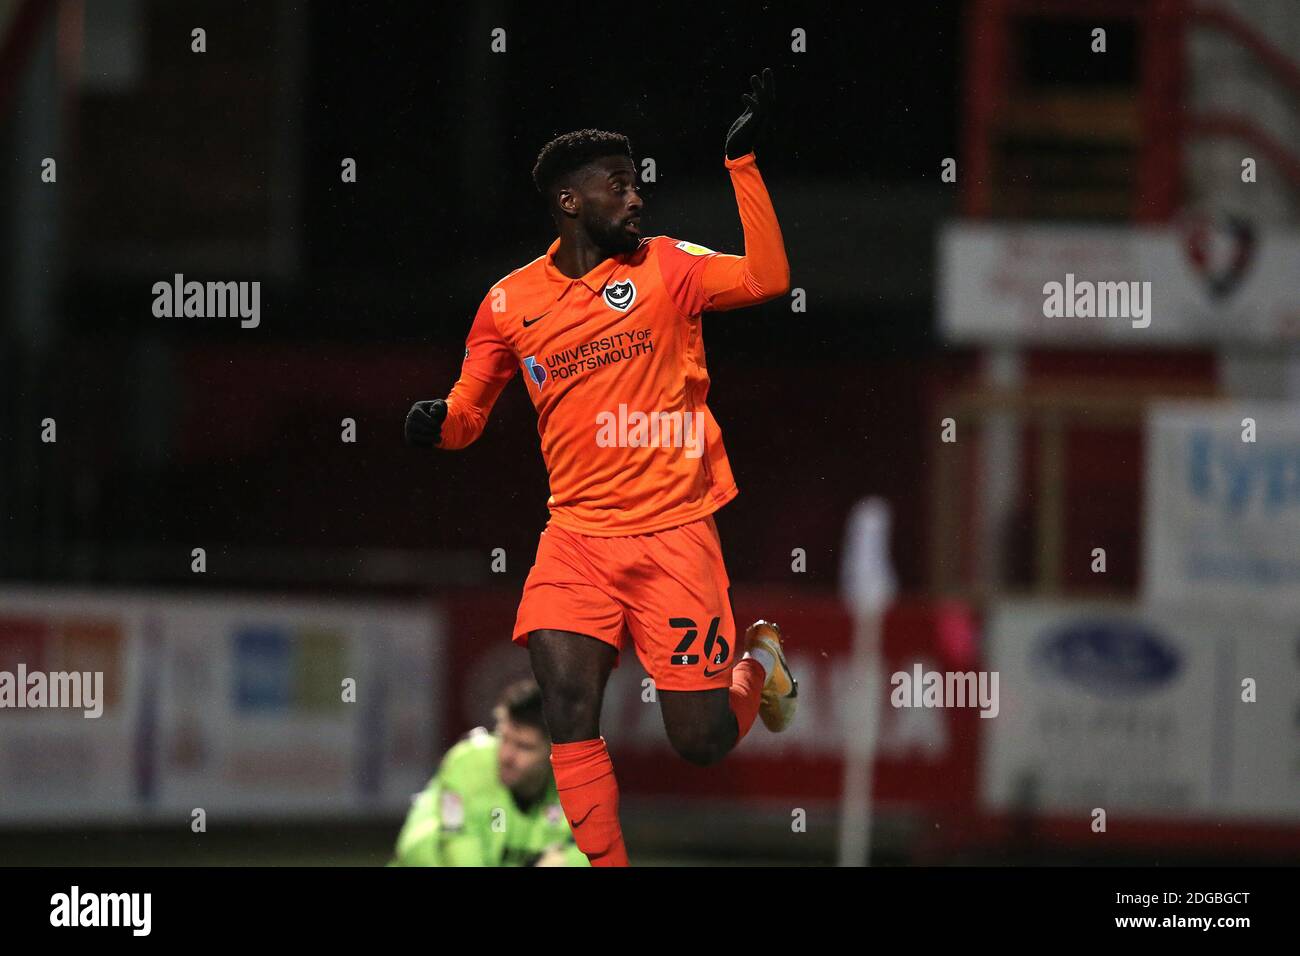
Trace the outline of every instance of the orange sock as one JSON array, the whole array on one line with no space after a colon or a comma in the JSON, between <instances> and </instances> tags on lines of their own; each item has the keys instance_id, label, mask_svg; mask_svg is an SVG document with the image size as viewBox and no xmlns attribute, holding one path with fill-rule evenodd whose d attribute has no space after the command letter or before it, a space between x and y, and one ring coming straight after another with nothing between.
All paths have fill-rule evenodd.
<instances>
[{"instance_id":1,"label":"orange sock","mask_svg":"<svg viewBox=\"0 0 1300 956\"><path fill-rule=\"evenodd\" d=\"M588 858L592 866L629 866L618 816L619 793L613 768L603 736L590 740L552 745L550 758L561 804L567 816L576 844Z\"/></svg>"},{"instance_id":2,"label":"orange sock","mask_svg":"<svg viewBox=\"0 0 1300 956\"><path fill-rule=\"evenodd\" d=\"M756 717L761 701L761 694L767 676L760 662L747 657L738 662L732 670L732 683L729 693L729 703L739 728L736 744L740 742L751 727Z\"/></svg>"}]
</instances>

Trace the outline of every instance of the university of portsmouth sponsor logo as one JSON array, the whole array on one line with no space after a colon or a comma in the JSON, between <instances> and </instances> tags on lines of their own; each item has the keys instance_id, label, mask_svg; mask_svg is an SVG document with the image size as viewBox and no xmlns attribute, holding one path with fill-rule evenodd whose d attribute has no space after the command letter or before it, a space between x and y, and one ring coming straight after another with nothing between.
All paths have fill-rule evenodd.
<instances>
[{"instance_id":1,"label":"university of portsmouth sponsor logo","mask_svg":"<svg viewBox=\"0 0 1300 956\"><path fill-rule=\"evenodd\" d=\"M627 279L606 285L603 294L604 300L612 308L621 312L626 312L630 309L636 298L636 287L631 279Z\"/></svg>"},{"instance_id":2,"label":"university of portsmouth sponsor logo","mask_svg":"<svg viewBox=\"0 0 1300 956\"><path fill-rule=\"evenodd\" d=\"M542 364L538 363L535 356L530 356L523 359L524 370L531 380L537 385L539 389L543 386L548 376L547 370Z\"/></svg>"},{"instance_id":3,"label":"university of portsmouth sponsor logo","mask_svg":"<svg viewBox=\"0 0 1300 956\"><path fill-rule=\"evenodd\" d=\"M600 447L664 447L683 448L688 459L700 458L704 450L704 414L700 412L647 412L631 410L622 402L616 411L602 411L596 415L596 444Z\"/></svg>"},{"instance_id":4,"label":"university of portsmouth sponsor logo","mask_svg":"<svg viewBox=\"0 0 1300 956\"><path fill-rule=\"evenodd\" d=\"M539 370L557 382L571 379L582 374L645 355L652 355L654 351L653 332L649 329L635 329L601 336L561 350L544 357L544 369L539 366ZM535 355L524 362L535 361Z\"/></svg>"}]
</instances>

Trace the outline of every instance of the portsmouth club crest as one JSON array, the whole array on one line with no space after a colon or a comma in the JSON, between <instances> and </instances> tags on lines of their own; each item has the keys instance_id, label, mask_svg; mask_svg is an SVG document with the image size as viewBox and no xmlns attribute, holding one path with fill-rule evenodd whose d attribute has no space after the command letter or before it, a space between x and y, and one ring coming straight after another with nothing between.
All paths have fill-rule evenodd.
<instances>
[{"instance_id":1,"label":"portsmouth club crest","mask_svg":"<svg viewBox=\"0 0 1300 956\"><path fill-rule=\"evenodd\" d=\"M636 287L630 278L606 286L603 293L604 300L610 307L620 312L626 312L630 309L636 298Z\"/></svg>"}]
</instances>

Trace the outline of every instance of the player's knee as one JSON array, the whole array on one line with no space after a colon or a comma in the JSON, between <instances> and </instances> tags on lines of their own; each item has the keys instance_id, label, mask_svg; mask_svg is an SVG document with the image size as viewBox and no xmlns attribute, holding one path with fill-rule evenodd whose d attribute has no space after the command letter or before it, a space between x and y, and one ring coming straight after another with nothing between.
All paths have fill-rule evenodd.
<instances>
[{"instance_id":1,"label":"player's knee","mask_svg":"<svg viewBox=\"0 0 1300 956\"><path fill-rule=\"evenodd\" d=\"M599 698L588 689L575 685L561 684L557 686L543 688L543 709L549 732L553 739L570 740L595 738L599 724Z\"/></svg>"},{"instance_id":2,"label":"player's knee","mask_svg":"<svg viewBox=\"0 0 1300 956\"><path fill-rule=\"evenodd\" d=\"M731 748L731 741L723 739L723 735L702 732L693 730L670 734L670 740L677 753L688 762L703 767L715 764L722 760Z\"/></svg>"},{"instance_id":3,"label":"player's knee","mask_svg":"<svg viewBox=\"0 0 1300 956\"><path fill-rule=\"evenodd\" d=\"M678 754L690 763L702 767L710 766L717 763L726 755L726 751L711 743L706 742L697 744L679 745L674 746Z\"/></svg>"}]
</instances>

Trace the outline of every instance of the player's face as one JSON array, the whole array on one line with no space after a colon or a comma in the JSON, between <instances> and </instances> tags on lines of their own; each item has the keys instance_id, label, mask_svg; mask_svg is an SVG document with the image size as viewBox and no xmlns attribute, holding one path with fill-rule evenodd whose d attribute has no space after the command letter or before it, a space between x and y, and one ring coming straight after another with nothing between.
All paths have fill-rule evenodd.
<instances>
[{"instance_id":1,"label":"player's face","mask_svg":"<svg viewBox=\"0 0 1300 956\"><path fill-rule=\"evenodd\" d=\"M549 771L549 744L544 734L537 728L515 723L503 714L498 716L497 733L501 740L498 757L498 767L501 783L509 789L526 792L538 789Z\"/></svg>"},{"instance_id":2,"label":"player's face","mask_svg":"<svg viewBox=\"0 0 1300 956\"><path fill-rule=\"evenodd\" d=\"M594 244L611 255L630 252L636 249L641 239L640 222L643 201L640 195L635 167L630 157L610 156L593 161L580 181L577 190L581 200L579 211L580 222Z\"/></svg>"}]
</instances>

